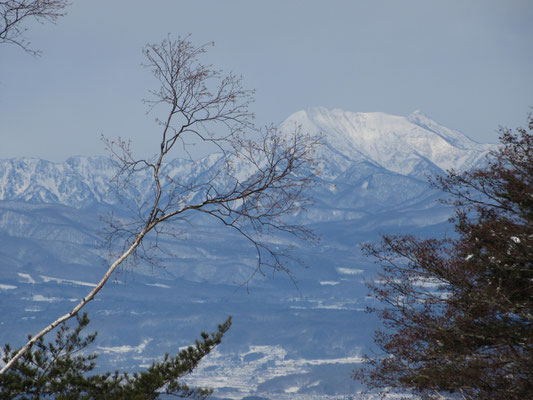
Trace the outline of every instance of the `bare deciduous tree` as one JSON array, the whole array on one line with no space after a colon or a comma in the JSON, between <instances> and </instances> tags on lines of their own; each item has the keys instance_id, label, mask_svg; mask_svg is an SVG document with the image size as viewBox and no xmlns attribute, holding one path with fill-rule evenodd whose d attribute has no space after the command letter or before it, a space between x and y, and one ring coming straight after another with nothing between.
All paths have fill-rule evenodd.
<instances>
[{"instance_id":1,"label":"bare deciduous tree","mask_svg":"<svg viewBox=\"0 0 533 400\"><path fill-rule=\"evenodd\" d=\"M257 271L266 266L288 272L286 264L289 253L270 246L262 239L272 231L286 232L304 240L313 239L312 233L300 226L284 222L284 216L298 212L310 203L303 191L314 179L313 151L319 139L303 134L298 128L291 133L280 133L274 128L255 130L249 107L254 92L242 88L241 79L231 74L225 76L198 61L208 45L196 47L186 40L165 40L159 45L148 45L144 51L147 61L146 67L152 71L160 86L158 90L151 92L152 98L147 101L152 112L166 110L164 118L155 120L162 129L158 140L158 153L150 158L136 158L125 140L105 141L119 168L115 178L119 191L132 186L137 174L150 177L149 187L143 182L145 195L136 205L136 217L129 221L113 219L107 232L111 241L120 240L122 250L98 284L78 305L34 336L2 369L1 374L42 336L78 313L102 288L114 271L128 258L142 257L157 244L158 235L172 232L170 222L185 219L195 214L206 215L239 232L257 251ZM169 158L185 153L194 140L213 146L218 150L208 171L195 179L188 176L175 176L167 170ZM151 246L143 246L143 241L150 233L152 236Z\"/></svg>"},{"instance_id":2,"label":"bare deciduous tree","mask_svg":"<svg viewBox=\"0 0 533 400\"><path fill-rule=\"evenodd\" d=\"M40 51L30 49L30 42L23 36L28 29L25 25L30 20L55 22L60 17L64 15L64 8L70 4L65 0L8 0L6 1L0 1L0 43L7 43L16 45L20 47L28 53L35 56L40 54Z\"/></svg>"}]
</instances>

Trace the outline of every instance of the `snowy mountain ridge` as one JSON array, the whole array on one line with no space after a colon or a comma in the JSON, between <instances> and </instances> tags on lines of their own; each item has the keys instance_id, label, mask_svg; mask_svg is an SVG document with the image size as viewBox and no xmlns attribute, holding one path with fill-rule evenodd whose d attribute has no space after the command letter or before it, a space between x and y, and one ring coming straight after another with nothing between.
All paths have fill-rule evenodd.
<instances>
[{"instance_id":1,"label":"snowy mountain ridge","mask_svg":"<svg viewBox=\"0 0 533 400\"><path fill-rule=\"evenodd\" d=\"M395 116L382 113L354 113L336 109L331 111L324 108L312 108L291 114L279 127L282 132L290 132L297 127L310 134L322 134L325 144L319 151L317 156L323 174L320 178L326 183L349 185L354 183L354 174L360 177L378 174L399 175L425 182L428 176L453 168L461 170L470 168L481 161L493 145L476 143L461 133L438 124L418 111L407 117ZM68 159L61 164L33 158L24 158L0 160L0 200L23 201L35 203L57 203L77 207L84 207L94 204L116 204L118 200L113 191L112 179L115 171L112 162L106 157L77 156ZM174 159L168 165L165 174L187 181L208 171L217 161L217 155L213 154L199 160ZM149 179L148 175L138 174L136 184L140 187ZM140 193L132 189L130 193L123 193L124 197L139 198ZM360 182L365 190L369 183L369 179Z\"/></svg>"}]
</instances>

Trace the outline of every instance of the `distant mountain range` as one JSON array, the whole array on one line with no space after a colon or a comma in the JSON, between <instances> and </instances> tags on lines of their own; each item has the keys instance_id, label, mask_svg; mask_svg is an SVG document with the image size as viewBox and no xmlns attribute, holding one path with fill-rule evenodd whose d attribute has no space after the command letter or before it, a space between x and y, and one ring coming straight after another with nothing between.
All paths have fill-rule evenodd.
<instances>
[{"instance_id":1,"label":"distant mountain range","mask_svg":"<svg viewBox=\"0 0 533 400\"><path fill-rule=\"evenodd\" d=\"M476 143L461 133L439 125L418 111L407 117L394 116L382 113L357 113L319 108L296 112L281 124L281 131L291 131L297 126L305 132L322 135L325 144L319 151L321 178L326 183L319 191L328 199L352 209L361 208L356 205L376 206L394 202L399 205L408 198L417 197L421 191L420 182L425 189L428 176L439 174L450 168L465 170L479 163L490 149L492 145ZM0 160L0 200L21 201L33 203L60 204L81 208L96 204L116 204L112 183L114 168L112 163L107 157L86 157L78 156L67 159L64 163L55 163L33 158L21 158ZM195 178L216 164L217 155L213 154L200 160L175 159L167 165L165 175ZM141 194L134 192L123 195L137 198ZM137 179L150 179L141 174Z\"/></svg>"},{"instance_id":2,"label":"distant mountain range","mask_svg":"<svg viewBox=\"0 0 533 400\"><path fill-rule=\"evenodd\" d=\"M102 368L135 369L166 353L191 342L201 330L211 330L229 314L234 315L234 325L216 354L203 364L191 381L216 387L215 398L310 399L341 399L357 390L357 384L349 379L363 348L368 345L377 320L362 311L369 302L364 282L375 278L375 264L360 255L359 243L378 239L381 233L413 233L424 236L448 232L451 209L436 200L442 195L429 187L427 179L450 168L465 170L482 163L493 145L476 143L461 133L440 125L418 111L406 117L377 113L360 113L314 108L292 114L280 127L282 132L299 128L311 134L321 134L324 142L317 155L321 172L319 183L310 194L316 205L305 214L293 217L321 235L321 243L315 247L295 242L295 254L309 265L309 269L294 268L298 289L283 275L260 276L249 284L250 293L233 283L247 280L255 265L254 252L239 237L217 225L203 223L185 229L183 240L167 240L162 243L168 254L162 255L158 266L141 266L117 275L117 284L108 284L97 300L87 307L94 329L98 329ZM123 212L110 182L114 174L113 164L105 157L73 157L61 164L30 158L0 160L0 341L20 345L24 338L65 311L97 281L106 267L106 252L98 246L103 226L98 217L104 212ZM177 159L168 164L166 175L193 178L208 172L220 157L214 154L197 161ZM142 197L143 193L133 189L121 195L131 199ZM274 244L290 240L282 235L271 239ZM141 187L146 176L139 176L137 186Z\"/></svg>"}]
</instances>

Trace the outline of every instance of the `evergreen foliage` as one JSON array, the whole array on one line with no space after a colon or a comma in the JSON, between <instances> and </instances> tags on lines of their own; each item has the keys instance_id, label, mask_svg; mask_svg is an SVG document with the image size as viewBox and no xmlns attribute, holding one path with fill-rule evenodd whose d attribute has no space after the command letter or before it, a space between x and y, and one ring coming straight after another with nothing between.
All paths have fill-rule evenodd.
<instances>
[{"instance_id":1,"label":"evergreen foliage","mask_svg":"<svg viewBox=\"0 0 533 400\"><path fill-rule=\"evenodd\" d=\"M423 239L412 236L385 236L381 244L367 246L366 251L382 265L380 279L371 285L372 293L386 305L378 312L387 330L376 332L375 342L384 353L377 357L366 357L365 367L355 371L355 378L364 382L372 389L390 388L410 392L422 398L479 399L496 400L533 399L533 117L529 116L528 128L515 131L501 129L501 146L491 154L485 167L462 173L451 171L447 176L436 179L435 184L450 195L448 201L456 207L456 215L453 221L458 234L456 239Z\"/></svg>"},{"instance_id":2,"label":"evergreen foliage","mask_svg":"<svg viewBox=\"0 0 533 400\"><path fill-rule=\"evenodd\" d=\"M142 400L157 399L165 395L182 398L205 399L213 392L208 388L191 388L179 380L194 370L202 359L218 345L231 324L231 317L219 326L216 333L201 333L201 340L197 340L194 345L182 350L175 356L165 355L162 361L156 361L147 370L132 374L115 372L88 375L95 367L96 354L87 354L85 350L96 339L97 333L83 336L81 331L90 323L87 315L77 316L77 326L73 329L64 323L58 328L55 341L47 343L41 338L32 349L23 355L6 374L0 376L0 399L35 400L45 399L68 400ZM4 348L4 362L11 358L15 352L8 344Z\"/></svg>"}]
</instances>

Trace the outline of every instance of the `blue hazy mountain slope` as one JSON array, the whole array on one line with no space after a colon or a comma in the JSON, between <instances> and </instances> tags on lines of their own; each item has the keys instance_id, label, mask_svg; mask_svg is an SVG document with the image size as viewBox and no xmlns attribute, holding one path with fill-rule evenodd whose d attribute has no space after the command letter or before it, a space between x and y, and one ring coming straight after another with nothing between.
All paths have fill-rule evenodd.
<instances>
[{"instance_id":1,"label":"blue hazy mountain slope","mask_svg":"<svg viewBox=\"0 0 533 400\"><path fill-rule=\"evenodd\" d=\"M96 344L100 369L136 370L164 354L191 343L201 330L212 330L230 314L235 323L218 350L205 360L189 382L214 387L216 398L314 399L341 398L357 390L357 385L349 377L364 347L371 346L371 335L378 321L363 310L370 302L364 282L375 278L375 264L360 254L360 243L378 240L381 233L413 233L424 236L449 232L450 209L437 201L441 194L430 188L426 177L443 173L447 167L469 168L482 162L492 145L475 143L459 132L443 127L417 111L407 118L378 113L356 113L318 108L294 113L280 126L281 131L297 127L312 134L321 134L325 143L316 154L322 173L311 193L316 205L303 214L290 216L322 236L319 245L311 246L280 234L269 239L274 244L294 244L295 254L309 267L291 266L297 286L281 272L258 275L243 287L255 270L255 250L234 233L203 219L179 227L186 233L179 238L160 242L163 250L156 264L123 268L86 309L92 319L91 328L100 332ZM111 161L100 157L72 157L60 165L37 159L0 159L0 342L20 346L28 333L35 332L64 312L91 289L107 268L108 256L99 236L104 227L100 217L110 211L121 216L128 211L124 204L150 194L138 190L149 177L140 175L130 190L121 192L123 203L119 203L111 181L114 173ZM220 157L215 154L197 161L175 159L165 173L191 181L208 172Z\"/></svg>"}]
</instances>

